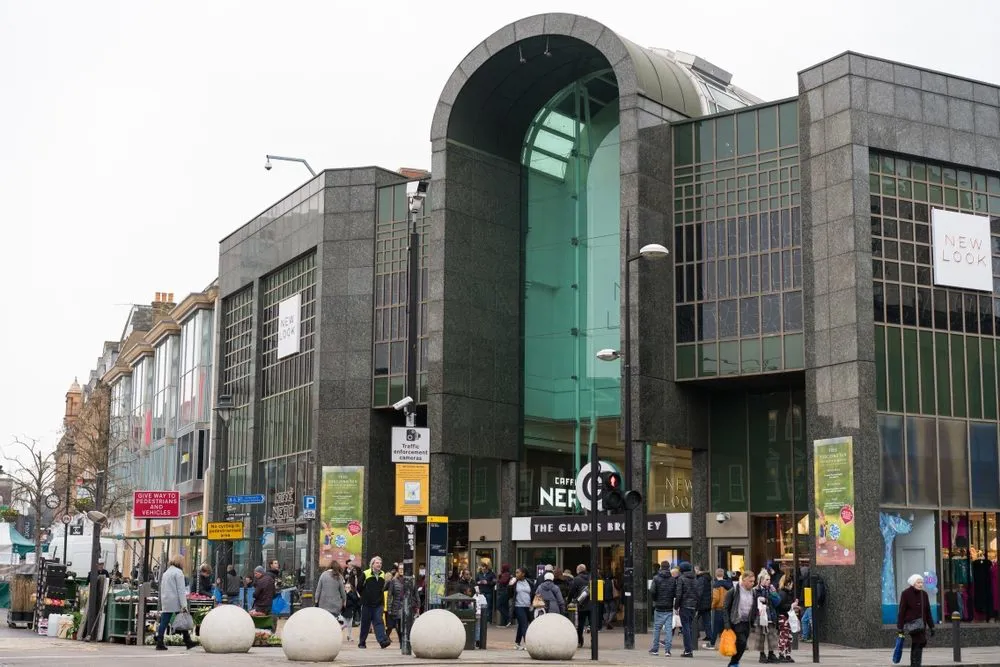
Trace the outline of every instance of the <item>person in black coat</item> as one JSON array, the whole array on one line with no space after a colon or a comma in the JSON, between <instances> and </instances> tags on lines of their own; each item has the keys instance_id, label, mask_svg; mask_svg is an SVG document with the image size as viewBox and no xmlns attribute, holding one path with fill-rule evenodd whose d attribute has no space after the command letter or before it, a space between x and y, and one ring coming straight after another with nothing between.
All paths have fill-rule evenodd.
<instances>
[{"instance_id":1,"label":"person in black coat","mask_svg":"<svg viewBox=\"0 0 1000 667\"><path fill-rule=\"evenodd\" d=\"M695 575L700 585L699 594L699 600L697 608L697 618L705 634L705 648L711 648L714 644L714 638L712 618L712 580L711 575L707 572L702 570L699 565L694 567Z\"/></svg>"},{"instance_id":2,"label":"person in black coat","mask_svg":"<svg viewBox=\"0 0 1000 667\"><path fill-rule=\"evenodd\" d=\"M928 635L933 636L934 632L934 621L931 613L929 597L924 588L924 582L921 576L915 574L908 579L909 587L901 593L898 610L897 627L900 634L909 634L911 640L910 663L911 667L921 667L923 650L927 643Z\"/></svg>"},{"instance_id":3,"label":"person in black coat","mask_svg":"<svg viewBox=\"0 0 1000 667\"><path fill-rule=\"evenodd\" d=\"M585 565L581 564L577 566L577 576L574 578L570 588L569 598L569 602L575 602L577 606L577 623L578 647L583 647L583 634L590 617L590 608L591 602L589 592L590 578ZM597 628L592 628L591 632L597 632Z\"/></svg>"}]
</instances>

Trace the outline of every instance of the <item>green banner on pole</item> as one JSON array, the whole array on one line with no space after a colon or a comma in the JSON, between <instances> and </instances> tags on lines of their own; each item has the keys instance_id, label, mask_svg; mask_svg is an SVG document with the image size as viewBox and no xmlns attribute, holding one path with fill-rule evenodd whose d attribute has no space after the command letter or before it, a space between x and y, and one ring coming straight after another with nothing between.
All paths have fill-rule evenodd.
<instances>
[{"instance_id":1,"label":"green banner on pole","mask_svg":"<svg viewBox=\"0 0 1000 667\"><path fill-rule=\"evenodd\" d=\"M855 565L855 550L856 544L854 502L853 441L851 436L814 441L814 466L816 521L816 565L821 566L838 566Z\"/></svg>"},{"instance_id":2,"label":"green banner on pole","mask_svg":"<svg viewBox=\"0 0 1000 667\"><path fill-rule=\"evenodd\" d=\"M363 524L364 466L324 466L322 470L320 511L319 516L319 563L325 568L333 559L344 565L350 557L360 561L363 557Z\"/></svg>"}]
</instances>

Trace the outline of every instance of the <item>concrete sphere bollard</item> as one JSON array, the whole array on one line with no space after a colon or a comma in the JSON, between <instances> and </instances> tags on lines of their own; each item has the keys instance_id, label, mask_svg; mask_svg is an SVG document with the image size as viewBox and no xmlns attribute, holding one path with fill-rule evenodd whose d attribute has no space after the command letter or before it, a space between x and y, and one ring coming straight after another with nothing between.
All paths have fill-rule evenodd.
<instances>
[{"instance_id":1,"label":"concrete sphere bollard","mask_svg":"<svg viewBox=\"0 0 1000 667\"><path fill-rule=\"evenodd\" d=\"M465 645L465 630L461 621L457 616L448 610L440 609L432 609L419 616L413 624L410 633L410 642L413 655L418 658L433 659L456 659L460 657Z\"/></svg>"},{"instance_id":2,"label":"concrete sphere bollard","mask_svg":"<svg viewBox=\"0 0 1000 667\"><path fill-rule=\"evenodd\" d=\"M210 611L204 618L201 624L199 637L201 645L207 653L247 653L252 647L256 631L253 620L247 611L236 605L220 605Z\"/></svg>"},{"instance_id":3,"label":"concrete sphere bollard","mask_svg":"<svg viewBox=\"0 0 1000 667\"><path fill-rule=\"evenodd\" d=\"M551 613L546 613L534 619L529 626L525 640L525 647L531 658L537 660L572 660L577 649L577 636L576 629L569 619L561 614Z\"/></svg>"},{"instance_id":4,"label":"concrete sphere bollard","mask_svg":"<svg viewBox=\"0 0 1000 667\"><path fill-rule=\"evenodd\" d=\"M341 625L334 616L327 611L317 607L307 607L299 610L292 614L284 625L281 635L283 652L288 660L306 662L327 662L335 660L341 649L342 641Z\"/></svg>"}]
</instances>

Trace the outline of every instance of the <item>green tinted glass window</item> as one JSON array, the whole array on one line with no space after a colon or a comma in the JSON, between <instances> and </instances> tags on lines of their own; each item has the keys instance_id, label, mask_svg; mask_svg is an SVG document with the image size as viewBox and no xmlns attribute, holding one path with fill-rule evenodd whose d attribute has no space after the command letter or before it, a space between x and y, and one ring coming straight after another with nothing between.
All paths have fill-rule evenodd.
<instances>
[{"instance_id":1,"label":"green tinted glass window","mask_svg":"<svg viewBox=\"0 0 1000 667\"><path fill-rule=\"evenodd\" d=\"M804 359L803 338L803 334L790 334L784 337L785 364L784 367L788 370L801 369L805 367Z\"/></svg>"},{"instance_id":2,"label":"green tinted glass window","mask_svg":"<svg viewBox=\"0 0 1000 667\"><path fill-rule=\"evenodd\" d=\"M886 338L887 386L888 405L891 412L903 412L903 373L901 331L896 327L885 327Z\"/></svg>"},{"instance_id":3,"label":"green tinted glass window","mask_svg":"<svg viewBox=\"0 0 1000 667\"><path fill-rule=\"evenodd\" d=\"M736 512L748 510L748 465L746 403L744 395L716 394L711 398L710 413L712 427L709 434L710 446L710 468L711 512L721 511Z\"/></svg>"},{"instance_id":4,"label":"green tinted glass window","mask_svg":"<svg viewBox=\"0 0 1000 667\"><path fill-rule=\"evenodd\" d=\"M935 402L934 337L933 333L929 331L919 331L919 352L921 395L921 413L929 415L936 414L937 410Z\"/></svg>"},{"instance_id":5,"label":"green tinted glass window","mask_svg":"<svg viewBox=\"0 0 1000 667\"><path fill-rule=\"evenodd\" d=\"M798 103L797 101L784 104L778 108L779 122L779 138L781 146L789 146L797 144L799 131L798 122Z\"/></svg>"},{"instance_id":6,"label":"green tinted glass window","mask_svg":"<svg viewBox=\"0 0 1000 667\"><path fill-rule=\"evenodd\" d=\"M696 377L696 347L693 345L677 346L677 379L690 379Z\"/></svg>"},{"instance_id":7,"label":"green tinted glass window","mask_svg":"<svg viewBox=\"0 0 1000 667\"><path fill-rule=\"evenodd\" d=\"M756 112L750 111L737 114L737 129L738 151L738 155L747 155L755 152L757 147L756 130Z\"/></svg>"},{"instance_id":8,"label":"green tinted glass window","mask_svg":"<svg viewBox=\"0 0 1000 667\"><path fill-rule=\"evenodd\" d=\"M721 116L716 119L716 159L725 159L733 157L735 153L735 124L733 116Z\"/></svg>"},{"instance_id":9,"label":"green tinted glass window","mask_svg":"<svg viewBox=\"0 0 1000 667\"><path fill-rule=\"evenodd\" d=\"M675 166L679 166L690 165L694 160L694 141L693 137L694 127L690 122L684 124L678 125L673 128L674 157Z\"/></svg>"},{"instance_id":10,"label":"green tinted glass window","mask_svg":"<svg viewBox=\"0 0 1000 667\"><path fill-rule=\"evenodd\" d=\"M875 329L876 391L877 408L880 412L888 410L888 406L886 376L887 370L886 365L885 342L885 327L876 325Z\"/></svg>"},{"instance_id":11,"label":"green tinted glass window","mask_svg":"<svg viewBox=\"0 0 1000 667\"><path fill-rule=\"evenodd\" d=\"M994 341L985 338L982 342L982 367L981 371L983 387L983 418L988 419L997 419L997 393L996 389L997 371Z\"/></svg>"},{"instance_id":12,"label":"green tinted glass window","mask_svg":"<svg viewBox=\"0 0 1000 667\"><path fill-rule=\"evenodd\" d=\"M778 146L778 119L777 108L773 107L763 107L758 112L759 137L758 141L759 149L762 152L776 149Z\"/></svg>"},{"instance_id":13,"label":"green tinted glass window","mask_svg":"<svg viewBox=\"0 0 1000 667\"><path fill-rule=\"evenodd\" d=\"M917 336L917 330L908 328L903 330L904 386L904 401L906 412L915 413L920 413L919 394L919 362Z\"/></svg>"},{"instance_id":14,"label":"green tinted glass window","mask_svg":"<svg viewBox=\"0 0 1000 667\"><path fill-rule=\"evenodd\" d=\"M695 152L698 162L710 162L714 160L715 156L715 139L714 135L715 125L713 120L695 122L695 135L696 145Z\"/></svg>"},{"instance_id":15,"label":"green tinted glass window","mask_svg":"<svg viewBox=\"0 0 1000 667\"><path fill-rule=\"evenodd\" d=\"M951 339L951 369L953 400L953 415L957 417L967 417L967 409L966 404L967 394L965 364L964 342L962 335L952 334Z\"/></svg>"},{"instance_id":16,"label":"green tinted glass window","mask_svg":"<svg viewBox=\"0 0 1000 667\"><path fill-rule=\"evenodd\" d=\"M987 380L982 374L982 363L980 353L980 338L971 336L965 339L968 386L968 416L973 419L981 419L983 415L983 397L982 384Z\"/></svg>"},{"instance_id":17,"label":"green tinted glass window","mask_svg":"<svg viewBox=\"0 0 1000 667\"><path fill-rule=\"evenodd\" d=\"M940 333L935 333L935 352L937 381L936 385L937 391L937 411L939 415L952 416L951 401L951 382L948 334Z\"/></svg>"}]
</instances>

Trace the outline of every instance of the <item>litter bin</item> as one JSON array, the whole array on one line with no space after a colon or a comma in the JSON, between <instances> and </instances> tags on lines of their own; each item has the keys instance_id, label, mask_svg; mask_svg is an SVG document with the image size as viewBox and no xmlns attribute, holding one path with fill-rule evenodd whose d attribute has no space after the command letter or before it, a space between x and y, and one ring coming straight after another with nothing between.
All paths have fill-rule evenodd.
<instances>
[{"instance_id":1,"label":"litter bin","mask_svg":"<svg viewBox=\"0 0 1000 667\"><path fill-rule=\"evenodd\" d=\"M475 598L459 593L456 593L451 595L441 598L442 607L456 615L462 623L466 636L464 650L475 650L475 631L477 622L474 605L475 603Z\"/></svg>"}]
</instances>

